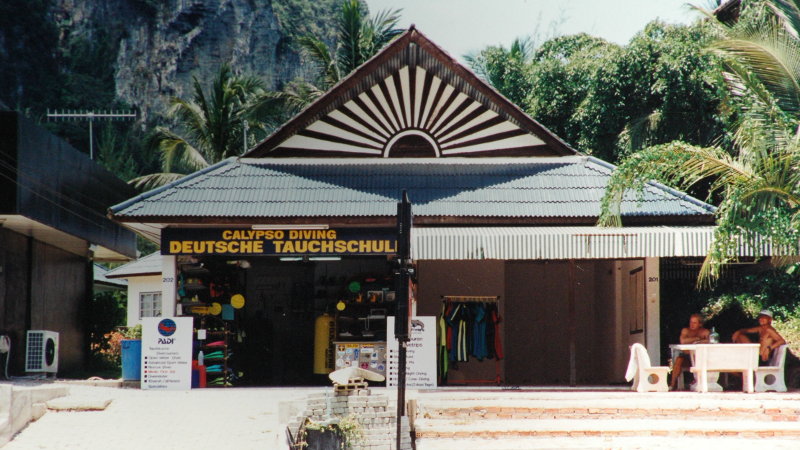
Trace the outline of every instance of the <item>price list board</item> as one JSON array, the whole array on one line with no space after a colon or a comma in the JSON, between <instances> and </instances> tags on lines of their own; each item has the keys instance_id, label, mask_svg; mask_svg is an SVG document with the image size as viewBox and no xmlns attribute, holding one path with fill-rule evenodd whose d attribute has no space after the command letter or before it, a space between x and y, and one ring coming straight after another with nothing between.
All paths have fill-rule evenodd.
<instances>
[{"instance_id":1,"label":"price list board","mask_svg":"<svg viewBox=\"0 0 800 450\"><path fill-rule=\"evenodd\" d=\"M335 353L335 370L351 367L357 367L375 372L385 376L386 374L386 342L381 341L371 342L356 342L334 341Z\"/></svg>"},{"instance_id":2,"label":"price list board","mask_svg":"<svg viewBox=\"0 0 800 450\"><path fill-rule=\"evenodd\" d=\"M407 344L406 387L413 389L428 389L437 387L436 346L436 316L418 316L412 318L409 334L410 339ZM387 344L388 354L387 387L397 387L399 360L398 356L399 344L394 335L394 317L387 317Z\"/></svg>"},{"instance_id":3,"label":"price list board","mask_svg":"<svg viewBox=\"0 0 800 450\"><path fill-rule=\"evenodd\" d=\"M193 317L155 317L142 319L142 358L141 362L142 372L141 389L186 390L191 389L191 367L193 328Z\"/></svg>"}]
</instances>

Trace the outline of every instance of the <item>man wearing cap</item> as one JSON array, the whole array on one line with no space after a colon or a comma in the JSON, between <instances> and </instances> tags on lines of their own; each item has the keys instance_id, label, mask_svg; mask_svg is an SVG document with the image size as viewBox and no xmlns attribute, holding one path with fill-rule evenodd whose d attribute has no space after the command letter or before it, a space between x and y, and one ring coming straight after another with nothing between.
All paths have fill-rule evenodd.
<instances>
[{"instance_id":1,"label":"man wearing cap","mask_svg":"<svg viewBox=\"0 0 800 450\"><path fill-rule=\"evenodd\" d=\"M735 343L751 343L753 342L748 335L758 333L760 346L760 357L762 363L768 362L774 349L786 343L785 339L771 326L773 315L771 311L765 309L759 312L758 319L759 325L755 327L740 329L733 333L732 340Z\"/></svg>"}]
</instances>

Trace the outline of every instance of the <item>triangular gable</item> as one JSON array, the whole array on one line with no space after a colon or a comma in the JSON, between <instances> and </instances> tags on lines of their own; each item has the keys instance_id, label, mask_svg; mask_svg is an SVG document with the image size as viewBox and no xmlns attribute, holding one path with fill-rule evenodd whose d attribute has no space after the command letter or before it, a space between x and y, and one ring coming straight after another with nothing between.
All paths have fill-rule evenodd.
<instances>
[{"instance_id":1,"label":"triangular gable","mask_svg":"<svg viewBox=\"0 0 800 450\"><path fill-rule=\"evenodd\" d=\"M452 58L412 26L380 52L245 155L251 157L320 156L377 157L520 156L552 156L573 155L577 152Z\"/></svg>"}]
</instances>

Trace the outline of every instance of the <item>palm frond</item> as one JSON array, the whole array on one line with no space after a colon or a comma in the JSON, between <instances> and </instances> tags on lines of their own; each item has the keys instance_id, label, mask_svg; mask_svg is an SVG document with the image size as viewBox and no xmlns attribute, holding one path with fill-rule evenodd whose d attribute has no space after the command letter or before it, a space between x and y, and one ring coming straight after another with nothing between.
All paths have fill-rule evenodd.
<instances>
[{"instance_id":1,"label":"palm frond","mask_svg":"<svg viewBox=\"0 0 800 450\"><path fill-rule=\"evenodd\" d=\"M716 147L699 147L679 142L673 142L644 149L632 155L620 164L612 175L601 203L600 226L620 226L621 222L619 205L626 191L642 192L647 183L653 180L685 190L703 180L712 179L711 192L722 190L729 183L739 184L748 182L750 175L745 167L736 161L725 151Z\"/></svg>"},{"instance_id":2,"label":"palm frond","mask_svg":"<svg viewBox=\"0 0 800 450\"><path fill-rule=\"evenodd\" d=\"M792 0L774 0L766 2L767 5L780 20L783 25L783 28L795 39L800 39L800 7L796 1Z\"/></svg>"},{"instance_id":3,"label":"palm frond","mask_svg":"<svg viewBox=\"0 0 800 450\"><path fill-rule=\"evenodd\" d=\"M279 92L264 91L258 95L253 96L245 112L245 116L248 120L261 125L265 128L271 129L277 127L290 117L291 109L288 105L288 97Z\"/></svg>"},{"instance_id":4,"label":"palm frond","mask_svg":"<svg viewBox=\"0 0 800 450\"><path fill-rule=\"evenodd\" d=\"M142 192L160 187L182 178L186 176L186 174L172 173L155 173L137 177L128 181L128 183L138 190Z\"/></svg>"},{"instance_id":5,"label":"palm frond","mask_svg":"<svg viewBox=\"0 0 800 450\"><path fill-rule=\"evenodd\" d=\"M302 80L297 80L287 84L285 88L278 94L285 103L287 109L287 113L292 114L296 113L321 96L324 92L320 87Z\"/></svg>"},{"instance_id":6,"label":"palm frond","mask_svg":"<svg viewBox=\"0 0 800 450\"><path fill-rule=\"evenodd\" d=\"M618 137L621 144L627 147L627 153L629 154L646 146L659 128L663 118L661 111L654 111L649 114L634 119L627 123Z\"/></svg>"},{"instance_id":7,"label":"palm frond","mask_svg":"<svg viewBox=\"0 0 800 450\"><path fill-rule=\"evenodd\" d=\"M752 30L735 37L729 37L714 44L712 48L719 54L734 60L729 65L730 70L738 75L748 88L752 88L755 81L761 83L779 103L784 111L800 114L800 42L776 26L766 29Z\"/></svg>"},{"instance_id":8,"label":"palm frond","mask_svg":"<svg viewBox=\"0 0 800 450\"><path fill-rule=\"evenodd\" d=\"M400 19L401 9L394 10L383 10L371 16L367 23L367 28L370 30L372 37L370 41L370 49L371 53L364 56L366 57L362 63L403 32L404 30L397 28L398 23Z\"/></svg>"},{"instance_id":9,"label":"palm frond","mask_svg":"<svg viewBox=\"0 0 800 450\"><path fill-rule=\"evenodd\" d=\"M177 170L183 172L190 172L204 168L209 165L202 153L184 139L176 135L163 139L160 144L162 166L165 171L171 172Z\"/></svg>"},{"instance_id":10,"label":"palm frond","mask_svg":"<svg viewBox=\"0 0 800 450\"><path fill-rule=\"evenodd\" d=\"M178 121L181 125L185 132L193 138L201 141L206 139L204 130L207 125L207 119L204 107L196 102L190 101L175 97L171 101L171 105L167 112L168 116Z\"/></svg>"},{"instance_id":11,"label":"palm frond","mask_svg":"<svg viewBox=\"0 0 800 450\"><path fill-rule=\"evenodd\" d=\"M357 0L344 0L342 6L342 10L337 20L336 27L339 40L337 52L336 53L337 63L342 73L346 74L351 72L359 65L363 54L362 47L364 42L363 37L365 19L360 2Z\"/></svg>"},{"instance_id":12,"label":"palm frond","mask_svg":"<svg viewBox=\"0 0 800 450\"><path fill-rule=\"evenodd\" d=\"M326 89L337 83L340 79L340 71L327 45L319 39L313 36L301 36L298 41L304 51L319 67L321 71L321 79Z\"/></svg>"}]
</instances>

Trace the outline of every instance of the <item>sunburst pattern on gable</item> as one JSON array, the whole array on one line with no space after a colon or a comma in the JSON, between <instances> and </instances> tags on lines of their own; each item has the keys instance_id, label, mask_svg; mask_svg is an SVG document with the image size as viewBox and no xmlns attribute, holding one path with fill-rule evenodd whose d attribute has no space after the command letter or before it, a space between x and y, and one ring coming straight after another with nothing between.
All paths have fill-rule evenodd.
<instances>
[{"instance_id":1,"label":"sunburst pattern on gable","mask_svg":"<svg viewBox=\"0 0 800 450\"><path fill-rule=\"evenodd\" d=\"M406 65L321 118L282 143L279 148L302 150L342 152L379 156L391 156L394 145L404 136L419 135L429 143L436 156L451 156L498 150L531 149L545 144L541 139L507 120L447 82L420 66L412 68Z\"/></svg>"},{"instance_id":2,"label":"sunburst pattern on gable","mask_svg":"<svg viewBox=\"0 0 800 450\"><path fill-rule=\"evenodd\" d=\"M551 156L570 155L578 153L494 90L412 27L405 33L244 156L251 157L316 156L409 157L486 156Z\"/></svg>"}]
</instances>

